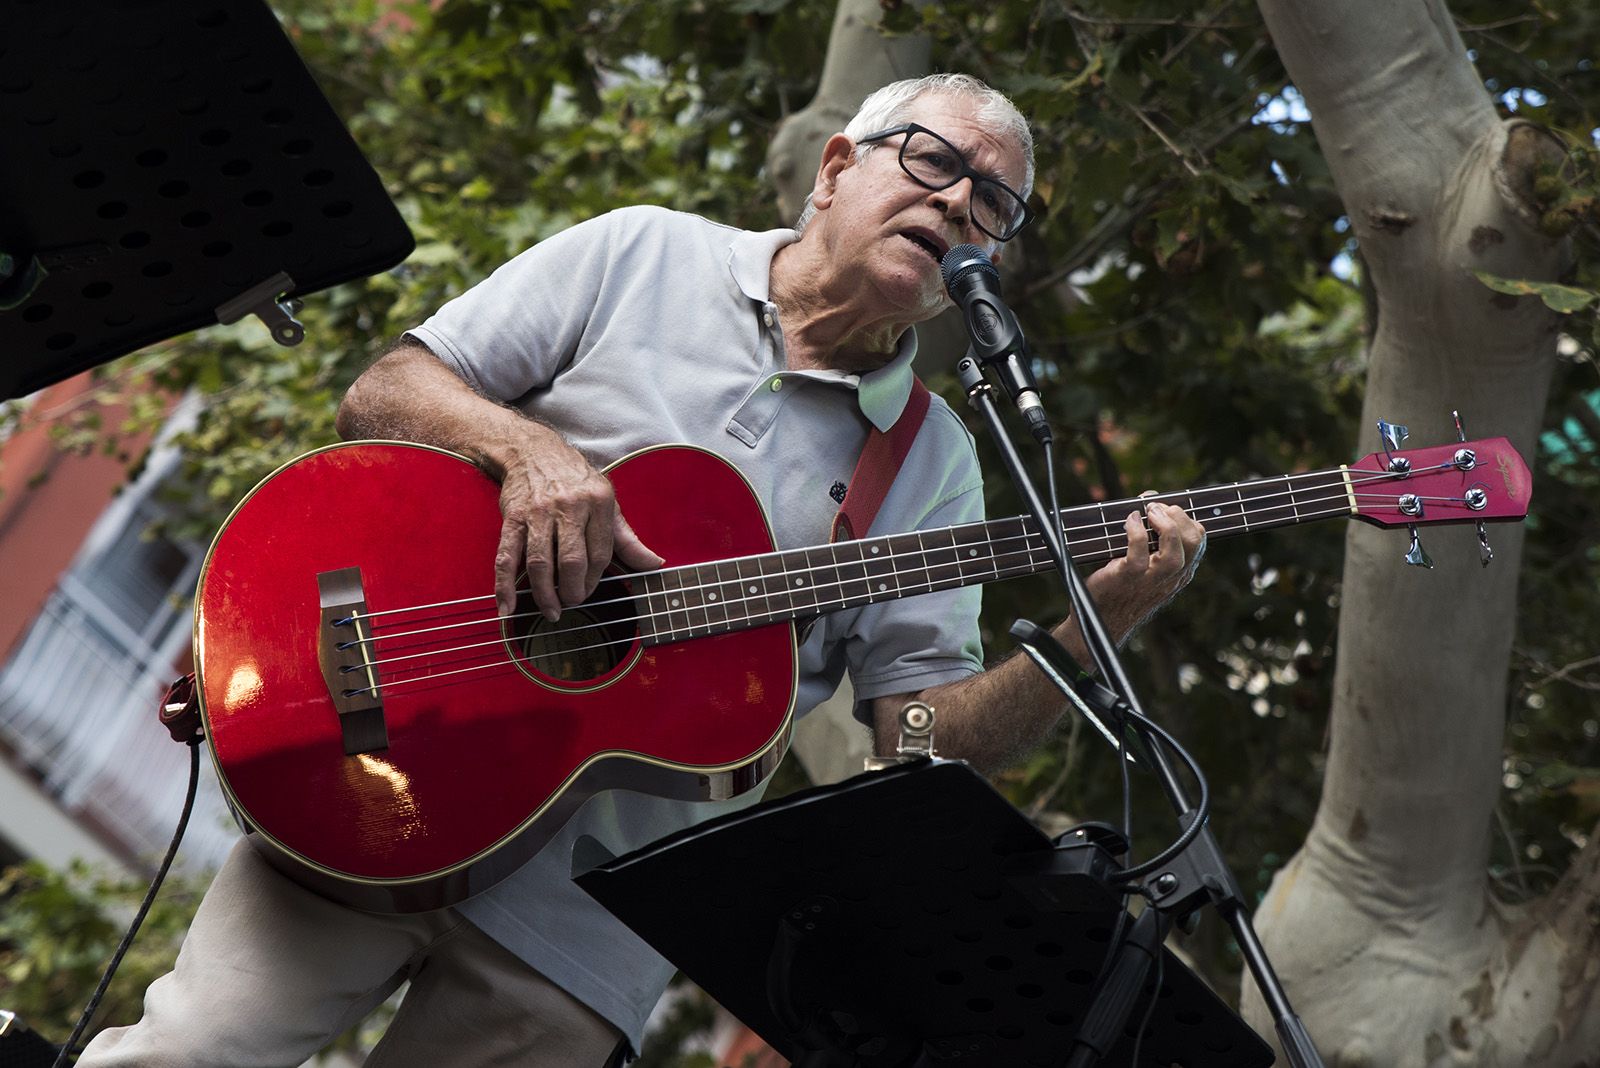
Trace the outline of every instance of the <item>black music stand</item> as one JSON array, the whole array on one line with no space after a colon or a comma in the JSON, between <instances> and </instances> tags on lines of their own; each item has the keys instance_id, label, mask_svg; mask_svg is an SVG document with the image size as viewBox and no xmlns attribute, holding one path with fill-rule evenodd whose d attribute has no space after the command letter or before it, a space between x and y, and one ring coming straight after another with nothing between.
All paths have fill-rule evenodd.
<instances>
[{"instance_id":1,"label":"black music stand","mask_svg":"<svg viewBox=\"0 0 1600 1068\"><path fill-rule=\"evenodd\" d=\"M280 343L295 344L304 336L285 300L388 268L407 256L415 242L384 189L262 0L0 0L0 399L23 394L156 341L258 313Z\"/></svg>"},{"instance_id":2,"label":"black music stand","mask_svg":"<svg viewBox=\"0 0 1600 1068\"><path fill-rule=\"evenodd\" d=\"M965 763L921 760L817 788L691 828L576 877L582 887L795 1065L888 1068L950 1064L1014 1068L1063 1064L1101 968L1121 901L1089 874L1048 874L1063 853ZM1164 979L1141 1046L1140 1065L1194 1068L1255 1068L1273 1063L1272 1050L1185 966L1164 949ZM1104 1064L1127 1066L1144 1000Z\"/></svg>"}]
</instances>

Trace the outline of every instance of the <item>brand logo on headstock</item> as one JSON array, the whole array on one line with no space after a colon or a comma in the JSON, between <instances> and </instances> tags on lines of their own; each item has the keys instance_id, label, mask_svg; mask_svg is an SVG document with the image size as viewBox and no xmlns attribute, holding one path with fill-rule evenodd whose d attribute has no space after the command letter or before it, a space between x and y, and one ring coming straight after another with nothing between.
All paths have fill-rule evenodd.
<instances>
[{"instance_id":1,"label":"brand logo on headstock","mask_svg":"<svg viewBox=\"0 0 1600 1068\"><path fill-rule=\"evenodd\" d=\"M1507 496L1511 500L1517 500L1517 495L1513 483L1511 467L1503 454L1497 454L1496 458L1497 466L1502 476Z\"/></svg>"}]
</instances>

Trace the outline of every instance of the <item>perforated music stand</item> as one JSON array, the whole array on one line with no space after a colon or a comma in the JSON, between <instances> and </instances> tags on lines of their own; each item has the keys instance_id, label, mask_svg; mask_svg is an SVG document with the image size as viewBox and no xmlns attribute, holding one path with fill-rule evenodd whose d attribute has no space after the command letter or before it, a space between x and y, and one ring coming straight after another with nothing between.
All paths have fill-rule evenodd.
<instances>
[{"instance_id":1,"label":"perforated music stand","mask_svg":"<svg viewBox=\"0 0 1600 1068\"><path fill-rule=\"evenodd\" d=\"M18 396L146 345L210 324L259 313L282 344L297 342L300 330L278 298L312 292L395 265L413 249L413 239L379 180L317 86L266 4L256 0L0 0L0 398Z\"/></svg>"},{"instance_id":2,"label":"perforated music stand","mask_svg":"<svg viewBox=\"0 0 1600 1068\"><path fill-rule=\"evenodd\" d=\"M1120 901L1093 878L1040 879L1059 852L1044 835L964 763L937 761L900 766L771 802L689 829L576 877L577 883L794 1064L874 1068L950 1064L1007 1068L1057 1065L1065 1061L1104 960ZM1142 1043L1139 1065L1196 1068L1255 1068L1273 1063L1272 1050L1174 956L1164 950L1163 982ZM1123 1038L1102 1064L1129 1065L1141 1002Z\"/></svg>"}]
</instances>

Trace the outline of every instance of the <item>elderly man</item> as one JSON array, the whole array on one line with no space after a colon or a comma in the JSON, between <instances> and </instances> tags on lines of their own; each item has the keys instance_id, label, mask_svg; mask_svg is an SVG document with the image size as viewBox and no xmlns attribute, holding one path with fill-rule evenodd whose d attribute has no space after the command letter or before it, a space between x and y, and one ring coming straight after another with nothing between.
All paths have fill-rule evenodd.
<instances>
[{"instance_id":1,"label":"elderly man","mask_svg":"<svg viewBox=\"0 0 1600 1068\"><path fill-rule=\"evenodd\" d=\"M509 614L523 570L536 607L551 620L587 597L614 558L630 569L653 569L663 562L631 529L599 468L643 446L679 441L716 452L738 466L768 510L780 548L826 543L840 485L848 480L870 432L894 425L912 392L913 327L946 307L939 260L956 243L986 246L996 258L1026 220L1033 152L1026 123L1006 98L968 77L947 75L893 84L869 97L845 131L828 139L800 229L751 234L659 208L629 208L580 224L521 255L417 328L354 383L338 415L346 437L402 438L465 453L500 482L503 526L496 567L499 608ZM201 908L174 973L151 987L142 1024L102 1035L82 1062L85 1066L297 1064L411 979L411 989L369 1064L600 1065L632 1045L674 969L571 884L574 849L620 853L757 798L691 804L613 790L591 799L544 850L518 872L457 908L413 916L369 916L320 899L278 875L246 846L235 850ZM936 706L941 752L995 768L1032 746L1060 716L1060 698L1023 658L982 669L975 586L833 613L808 630L800 647L798 713L826 698L847 670L880 750L895 744L897 712L913 698ZM982 491L972 441L952 411L935 397L875 521L874 532L938 528L982 518ZM1126 520L1131 552L1089 579L1111 631L1120 638L1187 581L1204 532L1177 508L1150 506L1161 549L1151 552L1136 513ZM1070 619L1056 633L1083 659L1083 642Z\"/></svg>"}]
</instances>

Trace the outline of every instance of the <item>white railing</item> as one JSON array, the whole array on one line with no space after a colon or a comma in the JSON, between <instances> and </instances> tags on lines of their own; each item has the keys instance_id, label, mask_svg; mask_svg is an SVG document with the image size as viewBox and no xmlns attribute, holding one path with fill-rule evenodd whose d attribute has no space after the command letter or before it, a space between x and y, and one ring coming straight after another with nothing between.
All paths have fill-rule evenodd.
<instances>
[{"instance_id":1,"label":"white railing","mask_svg":"<svg viewBox=\"0 0 1600 1068\"><path fill-rule=\"evenodd\" d=\"M72 579L64 578L8 663L0 671L0 739L34 772L67 812L109 833L125 850L152 864L163 853L181 811L189 771L186 747L173 741L156 720L156 707L175 671L170 667L180 650L151 648L125 634L113 635L72 597ZM210 768L202 766L199 796L180 854L180 864L189 869L216 868L238 835Z\"/></svg>"}]
</instances>

